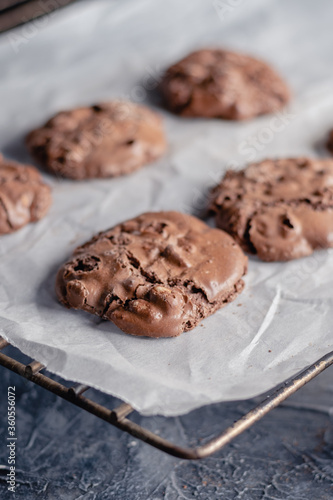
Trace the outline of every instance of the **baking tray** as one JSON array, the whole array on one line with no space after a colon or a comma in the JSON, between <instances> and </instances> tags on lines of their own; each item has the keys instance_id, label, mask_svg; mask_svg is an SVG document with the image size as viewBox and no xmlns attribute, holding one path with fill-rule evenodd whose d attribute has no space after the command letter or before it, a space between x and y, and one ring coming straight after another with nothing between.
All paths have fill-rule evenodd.
<instances>
[{"instance_id":1,"label":"baking tray","mask_svg":"<svg viewBox=\"0 0 333 500\"><path fill-rule=\"evenodd\" d=\"M177 446L173 443L135 423L126 417L135 410L132 406L126 403L122 403L114 409L109 409L82 395L91 387L81 384L75 384L68 388L64 385L41 373L46 367L34 359L28 364L24 364L5 354L0 352L0 364L6 368L94 415L99 418L156 448L178 458L193 460L205 458L221 449L246 430L285 400L326 369L333 364L333 351L324 356L294 377L285 382L274 391L265 397L263 401L224 430L221 434L202 445L190 448ZM4 338L0 337L0 351L10 345Z\"/></svg>"},{"instance_id":2,"label":"baking tray","mask_svg":"<svg viewBox=\"0 0 333 500\"><path fill-rule=\"evenodd\" d=\"M51 0L53 1L45 0L1 0L0 5L0 33L7 31L15 27L34 20L46 15L50 14L57 9L65 6L78 0Z\"/></svg>"}]
</instances>

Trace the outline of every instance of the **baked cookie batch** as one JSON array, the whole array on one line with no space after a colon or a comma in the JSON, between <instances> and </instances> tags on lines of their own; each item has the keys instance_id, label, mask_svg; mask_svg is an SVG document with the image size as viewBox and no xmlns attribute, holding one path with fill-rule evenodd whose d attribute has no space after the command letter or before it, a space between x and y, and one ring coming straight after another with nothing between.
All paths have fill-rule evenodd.
<instances>
[{"instance_id":1,"label":"baked cookie batch","mask_svg":"<svg viewBox=\"0 0 333 500\"><path fill-rule=\"evenodd\" d=\"M261 161L238 171L227 171L220 183L212 189L208 209L215 217L217 229L213 229L197 218L177 212L145 213L101 233L74 251L73 257L59 269L55 283L58 299L68 308L81 309L112 321L123 331L134 335L156 337L173 337L193 328L203 319L233 300L243 289L248 260L243 251L257 255L262 261L285 261L309 255L316 249L333 247L333 159L293 158ZM161 157L167 148L161 117L147 107L129 102L115 101L58 113L43 126L29 133L25 141L31 155L45 168L55 175L76 180L113 177L128 174ZM172 66L166 71L160 87L166 106L172 111L182 116L242 120L277 111L287 104L290 98L288 86L272 68L260 61L246 55L218 49L207 49L194 52ZM6 160L0 154L0 234L10 233L45 216L51 204L51 191L35 168ZM333 130L326 145L333 152Z\"/></svg>"}]
</instances>

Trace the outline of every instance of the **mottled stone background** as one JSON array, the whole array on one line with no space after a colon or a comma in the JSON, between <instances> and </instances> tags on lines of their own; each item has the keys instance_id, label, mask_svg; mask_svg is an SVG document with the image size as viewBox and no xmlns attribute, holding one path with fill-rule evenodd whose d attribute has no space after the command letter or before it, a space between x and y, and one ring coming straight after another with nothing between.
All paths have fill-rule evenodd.
<instances>
[{"instance_id":1,"label":"mottled stone background","mask_svg":"<svg viewBox=\"0 0 333 500\"><path fill-rule=\"evenodd\" d=\"M15 498L25 500L35 499L134 500L186 499L221 500L326 500L333 499L333 368L329 369L224 449L213 456L198 462L181 460L171 457L133 438L14 374L0 367L1 388L0 393L1 408L0 413L0 499L11 500L14 495L7 491L5 479L6 473L7 451L4 445L6 422L7 385L15 385L17 393L17 433L18 437L17 458L17 490ZM190 446L213 437L254 405L255 400L232 404L220 404L206 407L179 418L145 418L135 414L130 418L176 443ZM118 401L91 389L86 395L111 409ZM6 348L5 352L14 354L14 348ZM22 360L28 359L21 355Z\"/></svg>"}]
</instances>

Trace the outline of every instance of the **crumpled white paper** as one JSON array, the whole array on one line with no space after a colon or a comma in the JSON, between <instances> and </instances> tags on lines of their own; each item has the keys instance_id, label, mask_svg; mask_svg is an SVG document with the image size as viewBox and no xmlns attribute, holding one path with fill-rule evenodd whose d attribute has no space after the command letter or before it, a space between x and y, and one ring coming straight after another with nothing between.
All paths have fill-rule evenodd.
<instances>
[{"instance_id":1,"label":"crumpled white paper","mask_svg":"<svg viewBox=\"0 0 333 500\"><path fill-rule=\"evenodd\" d=\"M48 216L37 224L31 224L14 234L0 237L0 332L24 352L47 365L49 370L68 379L85 383L122 398L144 414L178 415L209 403L252 397L270 389L333 349L333 251L321 251L310 257L293 262L266 264L251 257L245 290L236 301L206 320L194 330L173 339L136 338L123 333L112 324L84 312L67 310L57 302L54 291L55 274L61 263L70 257L73 249L97 232L145 211L171 209L197 214L205 207L207 188L219 180L225 168L270 156L315 155L324 154L319 143L333 124L333 63L331 21L333 13L333 2L274 1L226 2L148 0L127 2L81 2L0 36L0 149L5 156L31 163L23 142L24 135L59 110L117 97L127 98L158 106L156 90L160 70L195 48L206 46L225 46L247 52L270 61L290 83L295 97L285 112L243 123L236 123L219 120L181 119L162 110L170 149L162 160L128 177L84 182L62 180L43 174L53 189L54 202Z\"/></svg>"}]
</instances>

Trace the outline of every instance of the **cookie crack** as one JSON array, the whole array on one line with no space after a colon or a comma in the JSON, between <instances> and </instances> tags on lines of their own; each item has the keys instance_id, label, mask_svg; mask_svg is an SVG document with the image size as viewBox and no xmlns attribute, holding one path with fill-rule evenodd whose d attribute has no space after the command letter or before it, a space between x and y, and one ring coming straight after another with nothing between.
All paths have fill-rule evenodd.
<instances>
[{"instance_id":1,"label":"cookie crack","mask_svg":"<svg viewBox=\"0 0 333 500\"><path fill-rule=\"evenodd\" d=\"M273 207L280 207L284 205L288 207L298 207L302 205L310 205L315 210L324 210L328 209L333 208L333 196L329 203L326 203L321 200L313 201L310 198L306 197L304 198L295 199L289 200L280 200L269 203L262 203L260 207L257 211L257 213L260 209L268 207L268 208Z\"/></svg>"},{"instance_id":2,"label":"cookie crack","mask_svg":"<svg viewBox=\"0 0 333 500\"><path fill-rule=\"evenodd\" d=\"M186 289L191 293L196 294L201 294L209 304L211 304L205 291L203 288L196 285L193 280L185 280L183 284Z\"/></svg>"},{"instance_id":3,"label":"cookie crack","mask_svg":"<svg viewBox=\"0 0 333 500\"><path fill-rule=\"evenodd\" d=\"M244 240L248 246L249 249L251 253L256 254L257 254L257 250L255 246L251 240L250 233L252 220L256 213L253 213L251 217L247 220L246 228L243 235Z\"/></svg>"},{"instance_id":4,"label":"cookie crack","mask_svg":"<svg viewBox=\"0 0 333 500\"><path fill-rule=\"evenodd\" d=\"M133 253L128 250L125 252L128 259L130 263L134 268L139 270L141 266L140 267L140 262L133 254Z\"/></svg>"},{"instance_id":5,"label":"cookie crack","mask_svg":"<svg viewBox=\"0 0 333 500\"><path fill-rule=\"evenodd\" d=\"M141 266L140 262L131 252L127 250L126 253L127 259L128 257L129 262L135 269L139 271L140 275L151 283L154 284L163 284L163 283L155 274L155 273L147 271ZM148 264L148 267L151 267L155 262L159 260L161 254L159 252L159 255Z\"/></svg>"},{"instance_id":6,"label":"cookie crack","mask_svg":"<svg viewBox=\"0 0 333 500\"><path fill-rule=\"evenodd\" d=\"M105 303L104 308L102 312L102 317L105 317L110 307L113 302L118 302L118 307L121 307L125 309L128 309L130 302L138 299L137 294L137 290L141 285L139 284L135 290L132 297L124 301L118 296L114 294L108 294L105 299ZM140 274L144 278L152 285L159 284L163 285L164 283L160 280L156 278L153 274L149 274L149 272L144 270L140 264L139 260L128 250L125 252L129 262ZM159 256L152 261L149 265L152 265L158 260Z\"/></svg>"},{"instance_id":7,"label":"cookie crack","mask_svg":"<svg viewBox=\"0 0 333 500\"><path fill-rule=\"evenodd\" d=\"M124 303L117 295L113 294L108 294L105 299L105 303L104 308L101 315L102 318L106 319L106 315L112 303L116 301L118 304L120 308Z\"/></svg>"}]
</instances>

